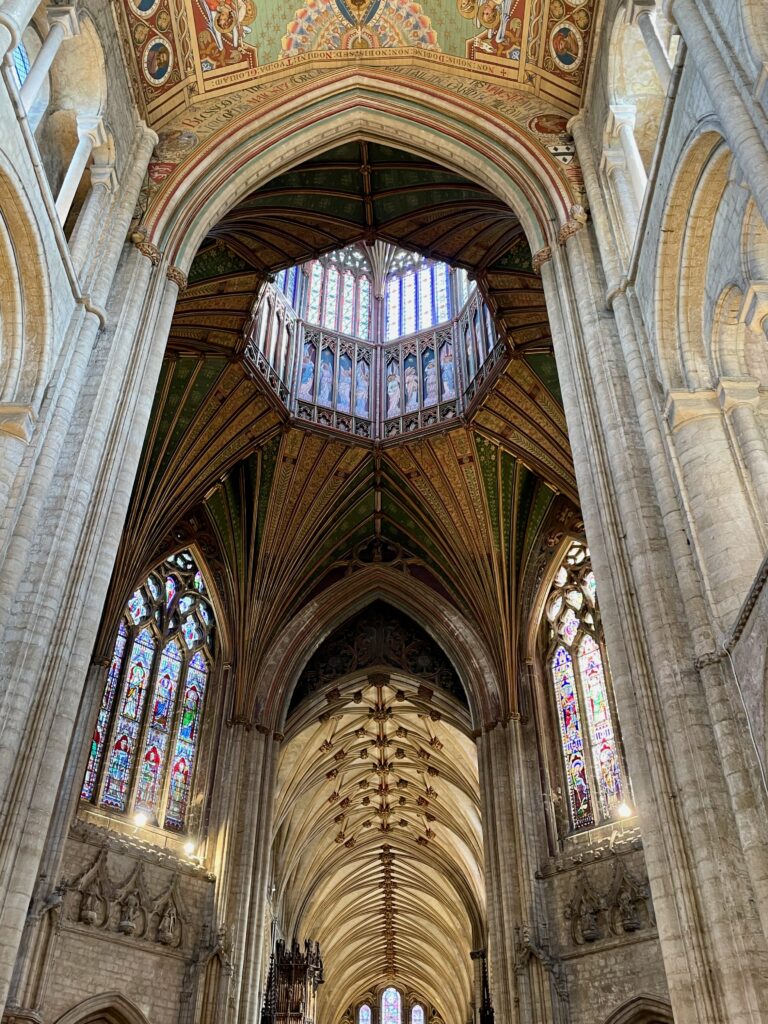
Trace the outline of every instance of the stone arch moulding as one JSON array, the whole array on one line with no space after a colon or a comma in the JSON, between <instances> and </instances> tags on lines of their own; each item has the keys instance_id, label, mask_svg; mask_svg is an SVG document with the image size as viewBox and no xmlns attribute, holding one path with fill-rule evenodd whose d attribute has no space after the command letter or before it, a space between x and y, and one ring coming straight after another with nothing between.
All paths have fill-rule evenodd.
<instances>
[{"instance_id":1,"label":"stone arch moulding","mask_svg":"<svg viewBox=\"0 0 768 1024\"><path fill-rule=\"evenodd\" d=\"M55 1024L101 1024L105 1022L109 1024L150 1024L149 1020L139 1007L121 993L114 991L100 994L90 997L64 1013Z\"/></svg>"},{"instance_id":2,"label":"stone arch moulding","mask_svg":"<svg viewBox=\"0 0 768 1024\"><path fill-rule=\"evenodd\" d=\"M43 247L33 215L24 198L24 189L4 159L0 161L0 278L4 282L0 310L0 431L28 442L47 380L47 370L50 359L50 325L51 317L49 276Z\"/></svg>"},{"instance_id":3,"label":"stone arch moulding","mask_svg":"<svg viewBox=\"0 0 768 1024\"><path fill-rule=\"evenodd\" d=\"M345 142L361 138L390 145L395 138L401 147L482 183L518 214L533 253L551 244L555 226L566 222L576 198L554 166L512 122L464 98L414 82L395 81L383 73L348 71L327 78L293 98L284 98L212 135L188 163L169 175L148 210L140 231L179 268L187 271L202 240L213 225L240 200L278 174Z\"/></svg>"},{"instance_id":4,"label":"stone arch moulding","mask_svg":"<svg viewBox=\"0 0 768 1024\"><path fill-rule=\"evenodd\" d=\"M642 994L631 998L607 1017L604 1024L674 1024L670 1003L664 999L646 994Z\"/></svg>"},{"instance_id":5,"label":"stone arch moulding","mask_svg":"<svg viewBox=\"0 0 768 1024\"><path fill-rule=\"evenodd\" d=\"M694 390L712 386L711 370L701 325L696 329L693 318L701 316L706 298L704 291L707 273L701 274L702 253L708 260L709 240L713 219L725 188L732 154L720 133L702 125L702 131L683 148L671 185L661 230L656 275L656 354L663 384L667 390L684 389Z\"/></svg>"},{"instance_id":6,"label":"stone arch moulding","mask_svg":"<svg viewBox=\"0 0 768 1024\"><path fill-rule=\"evenodd\" d=\"M253 694L261 710L261 725L274 730L282 730L293 690L304 665L329 634L346 620L377 599L390 603L417 623L442 647L454 664L467 694L474 730L498 720L507 701L494 664L481 639L456 608L424 584L395 570L384 567L373 567L339 581L305 606L286 626L279 639L265 654ZM428 620L424 612L428 607L431 613Z\"/></svg>"}]
</instances>

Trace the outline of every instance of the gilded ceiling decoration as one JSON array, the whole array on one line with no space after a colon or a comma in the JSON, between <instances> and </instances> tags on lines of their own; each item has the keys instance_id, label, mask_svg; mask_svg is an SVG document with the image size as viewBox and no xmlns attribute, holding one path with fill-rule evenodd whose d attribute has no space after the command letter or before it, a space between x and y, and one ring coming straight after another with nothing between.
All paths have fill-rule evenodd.
<instances>
[{"instance_id":1,"label":"gilded ceiling decoration","mask_svg":"<svg viewBox=\"0 0 768 1024\"><path fill-rule=\"evenodd\" d=\"M290 719L280 757L275 824L275 905L288 932L313 935L320 943L328 970L318 1001L318 1015L330 1015L361 997L378 980L390 979L421 994L448 1020L462 1020L472 997L472 965L467 951L476 947L484 929L485 905L477 759L466 710L447 693L402 670L369 669L349 671L339 682L314 691L300 703ZM412 641L415 627L392 615L389 646L402 648ZM364 613L353 627L358 646L366 644ZM318 652L318 663L332 657L337 638Z\"/></svg>"}]
</instances>

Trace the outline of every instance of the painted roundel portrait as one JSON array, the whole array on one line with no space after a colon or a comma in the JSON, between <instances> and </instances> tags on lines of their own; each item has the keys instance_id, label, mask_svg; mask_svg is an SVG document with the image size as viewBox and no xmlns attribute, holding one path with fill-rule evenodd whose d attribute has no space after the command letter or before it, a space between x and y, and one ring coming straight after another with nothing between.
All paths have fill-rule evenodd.
<instances>
[{"instance_id":1,"label":"painted roundel portrait","mask_svg":"<svg viewBox=\"0 0 768 1024\"><path fill-rule=\"evenodd\" d=\"M131 5L137 14L143 17L148 17L153 13L160 2L160 0L131 0Z\"/></svg>"},{"instance_id":2,"label":"painted roundel portrait","mask_svg":"<svg viewBox=\"0 0 768 1024\"><path fill-rule=\"evenodd\" d=\"M584 50L583 40L581 34L576 27L568 22L564 22L557 25L552 32L550 38L550 51L556 63L562 70L570 72L575 71L582 62Z\"/></svg>"},{"instance_id":3,"label":"painted roundel portrait","mask_svg":"<svg viewBox=\"0 0 768 1024\"><path fill-rule=\"evenodd\" d=\"M171 73L173 62L172 52L167 40L160 36L155 36L148 43L143 53L142 66L146 80L153 86L159 86L163 84Z\"/></svg>"}]
</instances>

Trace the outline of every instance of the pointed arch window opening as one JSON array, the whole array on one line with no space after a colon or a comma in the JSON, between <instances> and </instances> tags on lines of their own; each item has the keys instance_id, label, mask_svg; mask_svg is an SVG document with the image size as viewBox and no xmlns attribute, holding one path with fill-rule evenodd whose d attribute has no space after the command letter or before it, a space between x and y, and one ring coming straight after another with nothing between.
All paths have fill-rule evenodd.
<instances>
[{"instance_id":1,"label":"pointed arch window opening","mask_svg":"<svg viewBox=\"0 0 768 1024\"><path fill-rule=\"evenodd\" d=\"M201 727L214 653L215 625L204 579L189 551L181 551L158 566L128 600L117 628L115 643L92 739L80 799L117 815L142 815L148 823L176 833L185 832L198 755Z\"/></svg>"},{"instance_id":2,"label":"pointed arch window opening","mask_svg":"<svg viewBox=\"0 0 768 1024\"><path fill-rule=\"evenodd\" d=\"M402 999L399 990L393 986L389 986L381 993L381 1015L380 1024L402 1024Z\"/></svg>"},{"instance_id":3,"label":"pointed arch window opening","mask_svg":"<svg viewBox=\"0 0 768 1024\"><path fill-rule=\"evenodd\" d=\"M372 1008L368 1003L364 1003L360 1007L358 1011L357 1024L372 1024Z\"/></svg>"},{"instance_id":4,"label":"pointed arch window opening","mask_svg":"<svg viewBox=\"0 0 768 1024\"><path fill-rule=\"evenodd\" d=\"M587 546L575 541L569 548L551 586L545 607L549 639L547 665L555 699L565 785L571 828L580 831L623 817L631 795L602 632L595 580Z\"/></svg>"}]
</instances>

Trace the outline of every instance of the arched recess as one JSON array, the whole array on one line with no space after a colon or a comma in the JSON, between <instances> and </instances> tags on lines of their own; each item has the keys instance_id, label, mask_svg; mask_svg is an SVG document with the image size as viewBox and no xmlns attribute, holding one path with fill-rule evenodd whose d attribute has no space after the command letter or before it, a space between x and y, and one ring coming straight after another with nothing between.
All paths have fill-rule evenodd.
<instances>
[{"instance_id":1,"label":"arched recess","mask_svg":"<svg viewBox=\"0 0 768 1024\"><path fill-rule=\"evenodd\" d=\"M674 1024L671 1006L667 1000L647 994L641 994L632 998L623 1004L606 1018L605 1024Z\"/></svg>"},{"instance_id":2,"label":"arched recess","mask_svg":"<svg viewBox=\"0 0 768 1024\"><path fill-rule=\"evenodd\" d=\"M667 390L682 388L691 390L712 387L713 372L706 343L705 318L709 304L706 292L706 270L709 254L713 221L727 184L732 155L721 136L714 131L704 131L684 151L671 184L660 234L661 239L656 276L656 334L657 356L662 382Z\"/></svg>"},{"instance_id":3,"label":"arched recess","mask_svg":"<svg viewBox=\"0 0 768 1024\"><path fill-rule=\"evenodd\" d=\"M659 78L640 30L629 18L628 3L619 10L611 35L608 70L608 100L612 107L625 109L632 122L632 131L647 174L649 170L659 130L660 119L666 91Z\"/></svg>"},{"instance_id":4,"label":"arched recess","mask_svg":"<svg viewBox=\"0 0 768 1024\"><path fill-rule=\"evenodd\" d=\"M302 669L313 653L336 627L375 600L383 600L409 616L442 647L455 666L468 698L473 728L478 729L499 719L507 703L504 681L498 679L495 666L480 637L456 607L420 581L385 566L374 566L335 583L307 604L283 629L281 636L265 654L254 691L258 696L261 725L281 732L284 728L291 696ZM239 709L239 713L252 714L255 709Z\"/></svg>"},{"instance_id":5,"label":"arched recess","mask_svg":"<svg viewBox=\"0 0 768 1024\"><path fill-rule=\"evenodd\" d=\"M0 159L0 278L3 282L0 314L0 430L27 441L46 384L50 351L50 309L47 265L44 251L31 209L25 200L23 187L4 159Z\"/></svg>"},{"instance_id":6,"label":"arched recess","mask_svg":"<svg viewBox=\"0 0 768 1024\"><path fill-rule=\"evenodd\" d=\"M120 992L110 991L88 998L66 1012L57 1020L56 1024L150 1024L149 1020L139 1007Z\"/></svg>"},{"instance_id":7,"label":"arched recess","mask_svg":"<svg viewBox=\"0 0 768 1024\"><path fill-rule=\"evenodd\" d=\"M298 97L281 100L211 136L189 164L168 175L148 212L140 230L179 267L186 271L206 233L242 198L276 175L345 142L360 139L387 144L397 138L398 147L437 162L480 183L513 208L521 221L533 253L550 244L553 226L566 220L575 197L550 159L514 123L449 92L388 78L385 73L346 71L307 88Z\"/></svg>"}]
</instances>

